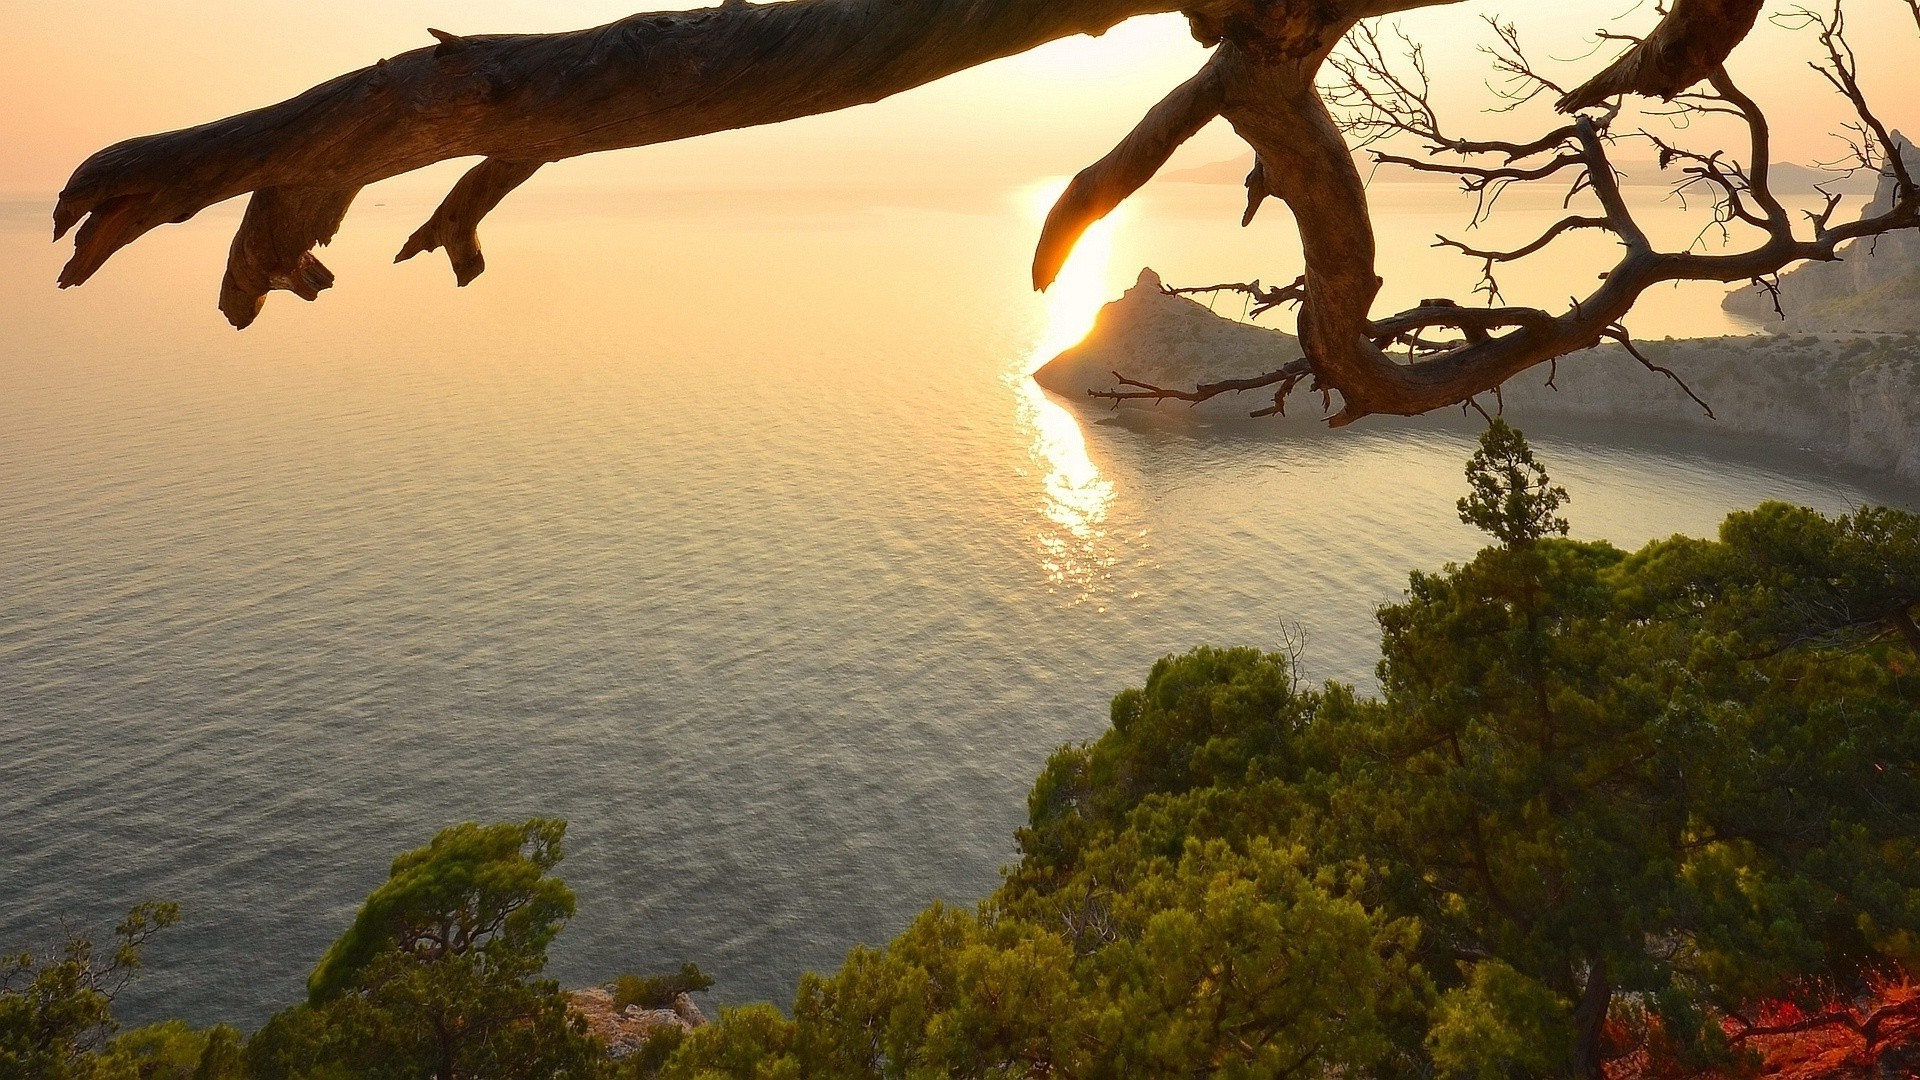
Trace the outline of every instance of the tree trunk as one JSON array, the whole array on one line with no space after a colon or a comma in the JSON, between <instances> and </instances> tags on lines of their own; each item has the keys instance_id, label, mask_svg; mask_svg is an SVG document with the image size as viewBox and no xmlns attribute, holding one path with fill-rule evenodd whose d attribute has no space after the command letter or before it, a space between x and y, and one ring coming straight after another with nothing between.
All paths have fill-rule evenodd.
<instances>
[{"instance_id":1,"label":"tree trunk","mask_svg":"<svg viewBox=\"0 0 1920 1080\"><path fill-rule=\"evenodd\" d=\"M1911 606L1895 608L1891 618L1911 650L1915 653L1916 659L1920 659L1920 623L1916 623Z\"/></svg>"},{"instance_id":2,"label":"tree trunk","mask_svg":"<svg viewBox=\"0 0 1920 1080\"><path fill-rule=\"evenodd\" d=\"M1602 1042L1612 991L1605 958L1592 960L1583 992L1574 1012L1575 1042L1572 1075L1587 1080L1606 1080Z\"/></svg>"}]
</instances>

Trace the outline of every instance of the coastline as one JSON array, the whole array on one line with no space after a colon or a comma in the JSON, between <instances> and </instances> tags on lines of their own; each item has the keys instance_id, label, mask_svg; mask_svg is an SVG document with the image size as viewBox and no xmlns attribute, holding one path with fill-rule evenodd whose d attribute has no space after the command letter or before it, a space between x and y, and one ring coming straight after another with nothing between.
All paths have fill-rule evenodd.
<instances>
[{"instance_id":1,"label":"coastline","mask_svg":"<svg viewBox=\"0 0 1920 1080\"><path fill-rule=\"evenodd\" d=\"M1828 332L1638 342L1648 360L1670 370L1712 409L1712 417L1670 378L1644 367L1616 345L1601 346L1512 380L1479 403L1524 425L1531 419L1617 422L1672 430L1747 437L1814 452L1913 483L1920 483L1920 333ZM1036 384L1062 398L1129 417L1152 411L1174 422L1246 421L1289 432L1323 430L1320 395L1301 385L1287 398L1285 415L1252 421L1248 413L1272 405L1272 395L1262 391L1228 394L1191 406L1180 401L1092 401L1087 392L1113 388L1115 373L1172 388L1271 371L1299 355L1297 340L1290 334L1221 317L1196 300L1164 293L1158 275L1148 268L1124 295L1104 307L1088 337L1032 373Z\"/></svg>"}]
</instances>

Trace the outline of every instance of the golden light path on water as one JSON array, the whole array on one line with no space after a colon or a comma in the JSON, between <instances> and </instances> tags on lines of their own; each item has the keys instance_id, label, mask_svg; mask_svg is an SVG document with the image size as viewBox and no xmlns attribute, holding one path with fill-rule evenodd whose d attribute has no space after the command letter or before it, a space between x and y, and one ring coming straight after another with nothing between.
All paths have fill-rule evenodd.
<instances>
[{"instance_id":1,"label":"golden light path on water","mask_svg":"<svg viewBox=\"0 0 1920 1080\"><path fill-rule=\"evenodd\" d=\"M1116 558L1107 530L1107 515L1116 490L1090 457L1078 417L1052 399L1029 377L1032 372L1086 336L1107 296L1107 277L1120 211L1090 227L1046 296L1045 321L1033 346L1009 374L1008 381L1015 391L1019 423L1031 433L1030 456L1041 479L1041 511L1045 521L1038 537L1041 565L1053 590L1071 594L1074 605L1091 603L1104 612L1103 589ZM1061 179L1029 189L1024 202L1037 224L1065 185Z\"/></svg>"}]
</instances>

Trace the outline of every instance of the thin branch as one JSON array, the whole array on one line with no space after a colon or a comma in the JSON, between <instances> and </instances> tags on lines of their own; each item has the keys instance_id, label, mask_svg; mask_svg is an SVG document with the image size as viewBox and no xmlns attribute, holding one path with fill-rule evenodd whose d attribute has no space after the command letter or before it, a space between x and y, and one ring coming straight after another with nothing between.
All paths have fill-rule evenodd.
<instances>
[{"instance_id":1,"label":"thin branch","mask_svg":"<svg viewBox=\"0 0 1920 1080\"><path fill-rule=\"evenodd\" d=\"M1604 330L1603 334L1619 343L1625 351L1650 371L1663 375L1679 386L1688 397L1701 407L1709 419L1718 420L1711 407L1701 398L1676 374L1670 369L1656 364L1638 349L1625 327L1616 324Z\"/></svg>"},{"instance_id":2,"label":"thin branch","mask_svg":"<svg viewBox=\"0 0 1920 1080\"><path fill-rule=\"evenodd\" d=\"M1519 248L1506 251L1484 250L1475 248L1440 235L1433 246L1453 248L1471 257L1499 263L1514 261L1542 250L1565 232L1580 229L1593 229L1612 230L1612 224L1608 218L1575 215L1564 218L1557 222L1536 240Z\"/></svg>"},{"instance_id":3,"label":"thin branch","mask_svg":"<svg viewBox=\"0 0 1920 1080\"><path fill-rule=\"evenodd\" d=\"M1181 400L1194 405L1228 393L1237 393L1279 384L1274 396L1275 406L1248 414L1253 417L1284 415L1284 400L1298 383L1312 375L1310 365L1302 358L1268 374L1199 385L1191 390L1162 387L1125 376L1117 371L1111 372L1118 386L1137 388L1133 390L1087 390L1088 397L1114 401L1116 408L1120 402L1130 400Z\"/></svg>"},{"instance_id":4,"label":"thin branch","mask_svg":"<svg viewBox=\"0 0 1920 1080\"><path fill-rule=\"evenodd\" d=\"M1178 287L1161 286L1163 294L1175 296L1233 292L1248 296L1253 303L1247 317L1255 319L1269 311L1286 304L1299 304L1304 300L1306 293L1306 279L1303 275L1287 286L1263 286L1258 279L1250 283L1224 283L1206 286Z\"/></svg>"}]
</instances>

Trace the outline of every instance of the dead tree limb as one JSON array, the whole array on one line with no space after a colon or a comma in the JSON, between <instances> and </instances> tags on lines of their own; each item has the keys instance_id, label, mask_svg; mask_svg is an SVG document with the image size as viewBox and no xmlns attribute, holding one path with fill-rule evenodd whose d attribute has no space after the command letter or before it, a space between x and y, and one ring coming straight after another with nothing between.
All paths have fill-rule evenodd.
<instances>
[{"instance_id":1,"label":"dead tree limb","mask_svg":"<svg viewBox=\"0 0 1920 1080\"><path fill-rule=\"evenodd\" d=\"M1605 104L1607 100L1630 94L1669 100L1712 75L1750 32L1763 5L1763 0L1676 0L1671 9L1650 34L1595 77L1561 97L1557 108L1568 113Z\"/></svg>"},{"instance_id":2,"label":"dead tree limb","mask_svg":"<svg viewBox=\"0 0 1920 1080\"><path fill-rule=\"evenodd\" d=\"M1288 304L1298 304L1305 299L1306 278L1303 274L1287 286L1265 286L1257 279L1249 283L1239 282L1187 287L1161 287L1165 294L1174 296L1231 292L1246 295L1250 304L1248 316L1256 319L1267 312Z\"/></svg>"},{"instance_id":3,"label":"dead tree limb","mask_svg":"<svg viewBox=\"0 0 1920 1080\"><path fill-rule=\"evenodd\" d=\"M221 306L237 327L250 323L267 291L281 288L310 299L333 280L310 251L331 237L354 193L367 184L453 157L486 157L403 251L447 248L459 275L469 281L482 267L473 228L488 209L541 164L583 154L659 143L823 113L872 102L965 69L1073 34L1099 34L1131 16L1178 9L1176 0L806 0L762 6L736 2L698 11L638 15L595 29L562 34L463 36L435 32L437 42L329 81L285 102L194 128L127 140L88 158L62 192L54 214L56 239L79 225L74 254L59 278L63 288L84 283L117 251L159 225L185 221L211 204L256 192L231 264Z\"/></svg>"},{"instance_id":4,"label":"dead tree limb","mask_svg":"<svg viewBox=\"0 0 1920 1080\"><path fill-rule=\"evenodd\" d=\"M1223 85L1215 68L1210 64L1153 108L1135 129L1109 154L1076 175L1048 213L1036 251L1033 269L1033 288L1043 291L1052 285L1084 231L1147 183L1171 157L1174 151L1218 116L1223 102Z\"/></svg>"},{"instance_id":5,"label":"dead tree limb","mask_svg":"<svg viewBox=\"0 0 1920 1080\"><path fill-rule=\"evenodd\" d=\"M1258 417L1284 413L1284 403L1294 386L1311 375L1310 365L1303 359L1292 362L1273 372L1251 377L1201 384L1191 390L1162 387L1125 376L1117 371L1112 373L1118 386L1133 389L1089 390L1088 397L1116 402L1131 400L1152 400L1156 402L1176 400L1197 404L1228 393L1236 393L1278 385L1273 397L1274 406L1249 414Z\"/></svg>"}]
</instances>

